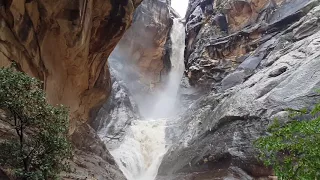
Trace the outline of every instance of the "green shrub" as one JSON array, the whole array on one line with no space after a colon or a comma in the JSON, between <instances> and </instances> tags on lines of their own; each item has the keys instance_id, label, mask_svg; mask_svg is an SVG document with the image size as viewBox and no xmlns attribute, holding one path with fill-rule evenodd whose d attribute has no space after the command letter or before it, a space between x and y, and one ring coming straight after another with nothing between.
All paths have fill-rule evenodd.
<instances>
[{"instance_id":1,"label":"green shrub","mask_svg":"<svg viewBox=\"0 0 320 180\"><path fill-rule=\"evenodd\" d=\"M44 179L57 179L59 173L67 168L66 159L70 158L71 154L71 146L67 139L68 127L68 110L62 106L56 106L49 105L46 101L45 94L41 87L41 82L33 78L29 77L23 73L15 71L10 68L0 68L0 109L6 112L7 117L0 119L8 124L14 129L16 136L0 144L0 165L1 165L14 171L16 176L21 179L43 180Z\"/></svg>"},{"instance_id":2,"label":"green shrub","mask_svg":"<svg viewBox=\"0 0 320 180\"><path fill-rule=\"evenodd\" d=\"M260 153L259 157L267 166L271 166L274 170L279 179L292 180L311 180L320 179L320 115L319 117L320 109L320 103L309 113L305 110L301 110L297 111L291 110L289 117L291 121L282 126L277 119L274 123L268 130L269 135L258 139L255 143L255 145L258 149ZM310 117L304 121L294 120L298 117L304 117Z\"/></svg>"}]
</instances>

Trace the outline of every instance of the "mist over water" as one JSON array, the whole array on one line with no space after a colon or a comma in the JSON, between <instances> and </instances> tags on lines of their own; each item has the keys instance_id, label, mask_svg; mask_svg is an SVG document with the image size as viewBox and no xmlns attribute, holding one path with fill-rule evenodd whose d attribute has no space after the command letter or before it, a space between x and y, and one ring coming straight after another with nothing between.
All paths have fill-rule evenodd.
<instances>
[{"instance_id":1,"label":"mist over water","mask_svg":"<svg viewBox=\"0 0 320 180\"><path fill-rule=\"evenodd\" d=\"M170 59L172 67L170 72L166 78L166 81L164 87L158 89L151 94L146 95L143 90L146 88L142 83L139 83L139 75L135 72L139 72L139 69L132 64L125 64L119 55L121 53L121 49L116 49L109 60L109 65L122 74L117 74L125 83L130 92L131 95L138 105L141 115L145 118L135 120L131 123L130 127L126 129L126 133L124 138L118 147L114 149L109 149L120 168L128 180L154 180L163 157L167 150L165 137L166 121L168 117L175 115L178 101L177 97L181 79L183 75L184 67L185 30L183 23L181 23L179 19L174 19L170 36L172 43L172 47ZM107 134L108 128L103 128L99 133L108 147L108 141L103 134Z\"/></svg>"},{"instance_id":2,"label":"mist over water","mask_svg":"<svg viewBox=\"0 0 320 180\"><path fill-rule=\"evenodd\" d=\"M182 18L185 16L188 5L189 0L172 0L171 3L172 8L176 10Z\"/></svg>"},{"instance_id":3,"label":"mist over water","mask_svg":"<svg viewBox=\"0 0 320 180\"><path fill-rule=\"evenodd\" d=\"M164 90L157 95L158 96L155 102L156 103L151 114L151 118L164 118L174 114L176 111L175 107L177 102L177 97L181 79L183 75L184 69L184 57L185 41L185 37L184 24L181 23L179 19L173 19L173 24L170 36L172 43L172 47L171 54L170 58L172 66Z\"/></svg>"}]
</instances>

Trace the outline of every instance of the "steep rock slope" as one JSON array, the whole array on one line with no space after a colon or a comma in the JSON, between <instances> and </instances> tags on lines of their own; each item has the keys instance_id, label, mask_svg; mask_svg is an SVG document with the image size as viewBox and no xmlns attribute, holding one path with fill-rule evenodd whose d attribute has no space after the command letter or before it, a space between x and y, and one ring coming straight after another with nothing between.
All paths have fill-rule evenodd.
<instances>
[{"instance_id":1,"label":"steep rock slope","mask_svg":"<svg viewBox=\"0 0 320 180\"><path fill-rule=\"evenodd\" d=\"M257 53L255 49L273 36L286 29L289 25L296 21L308 11L307 5L313 2L307 1L294 0L290 1L278 0L269 0L265 1L253 0L247 0L243 1L237 0L226 1L222 0L209 0L201 1L191 0L187 16L187 46L185 56L185 61L190 81L192 85L199 85L202 87L213 87L218 88L222 81L222 79L235 69L244 61L249 60L256 62L248 65L250 69L255 69L259 63L267 54L267 52Z\"/></svg>"},{"instance_id":2,"label":"steep rock slope","mask_svg":"<svg viewBox=\"0 0 320 180\"><path fill-rule=\"evenodd\" d=\"M101 133L100 137L104 140L108 142L108 149L115 148L111 147L112 143L117 144L122 141L127 129L131 124L132 120L140 119L140 115L139 112L138 107L132 97L132 96L123 80L120 78L119 73L116 69L111 68L111 77L112 87L111 94L106 103L102 107L99 111L96 119L91 122L91 126L96 130Z\"/></svg>"},{"instance_id":3,"label":"steep rock slope","mask_svg":"<svg viewBox=\"0 0 320 180\"><path fill-rule=\"evenodd\" d=\"M69 107L71 116L70 129L71 138L76 148L75 154L72 164L73 173L65 175L64 179L84 179L88 178L105 179L125 179L109 153L92 128L86 123L89 118L95 117L95 113L108 96L111 89L110 74L107 65L107 58L131 24L134 11L143 0L129 0L125 1L109 0L57 0L53 1L41 0L2 0L0 4L0 18L1 24L0 29L0 66L9 66L12 62L16 62L19 69L43 81L48 101L53 104L63 104ZM8 127L0 123L0 134L11 135Z\"/></svg>"},{"instance_id":4,"label":"steep rock slope","mask_svg":"<svg viewBox=\"0 0 320 180\"><path fill-rule=\"evenodd\" d=\"M201 1L195 0L190 2L187 18L187 32L186 65L190 82L197 87L211 90L208 95L197 100L177 122L176 128L180 129L175 136L180 137L168 151L164 158L159 171L159 179L192 179L201 180L214 178L219 179L231 178L238 179L249 179L271 176L273 171L262 166L256 159L256 153L252 143L255 139L264 134L266 128L275 117L282 119L287 116L285 109L289 108L298 109L306 107L311 108L315 103L320 101L320 96L315 91L320 88L320 32L320 6L317 0L264 1L252 0L240 1L236 0L228 1Z\"/></svg>"}]
</instances>

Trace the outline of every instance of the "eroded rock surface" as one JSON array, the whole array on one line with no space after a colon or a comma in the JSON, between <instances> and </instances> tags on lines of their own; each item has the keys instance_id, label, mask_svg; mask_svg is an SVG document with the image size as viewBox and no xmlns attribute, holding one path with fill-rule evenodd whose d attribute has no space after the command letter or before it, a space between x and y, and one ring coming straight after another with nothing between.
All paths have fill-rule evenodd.
<instances>
[{"instance_id":1,"label":"eroded rock surface","mask_svg":"<svg viewBox=\"0 0 320 180\"><path fill-rule=\"evenodd\" d=\"M223 5L221 12L225 13L228 23L228 30L212 24L217 16L211 14L217 11L216 7L220 5L218 0L211 4L210 1L195 1L190 2L187 18L188 46L186 50L186 64L189 71L189 77L192 84L201 87L207 88L210 92L195 102L181 118L176 121L176 126L172 121L172 129L180 129L176 131L170 131L176 139L164 158L159 170L159 179L187 179L202 180L214 178L219 179L244 179L271 178L272 170L265 167L256 159L256 152L252 145L253 141L264 134L266 129L272 122L274 118L285 119L287 108L298 109L307 107L311 109L314 104L320 101L320 97L316 90L320 88L320 25L320 8L319 1L294 0L288 1L260 1L256 0L238 1L231 1L231 6Z\"/></svg>"},{"instance_id":2,"label":"eroded rock surface","mask_svg":"<svg viewBox=\"0 0 320 180\"><path fill-rule=\"evenodd\" d=\"M125 179L115 164L112 158L91 127L86 124L89 118L94 118L97 110L107 98L111 89L110 73L107 64L107 58L131 24L134 12L142 0L129 0L125 1L109 0L56 0L52 1L42 0L2 0L0 4L0 66L9 66L12 62L16 62L19 70L23 71L43 81L48 101L52 104L63 104L69 107L71 117L70 132L76 148L75 155L74 168L79 169L75 174L66 175L70 179L84 179L94 177L98 179ZM5 126L0 125L2 131L8 133Z\"/></svg>"},{"instance_id":3,"label":"eroded rock surface","mask_svg":"<svg viewBox=\"0 0 320 180\"><path fill-rule=\"evenodd\" d=\"M170 6L170 2L166 0L144 0L142 4L137 9L134 15L133 24L125 34L117 46L117 51L112 53L113 57L119 61L122 61L125 66L131 67L133 76L137 78L132 80L136 81L140 81L142 85L146 86L145 88L150 90L158 84L160 84L162 76L166 75L171 66L170 60L165 57L170 45L167 45L167 41L172 23L171 15L172 17L173 11Z\"/></svg>"},{"instance_id":4,"label":"eroded rock surface","mask_svg":"<svg viewBox=\"0 0 320 180\"><path fill-rule=\"evenodd\" d=\"M134 99L133 99L131 94L125 85L124 82L119 75L120 72L115 69L111 68L111 73L112 89L111 94L106 103L102 107L99 111L96 119L91 122L91 126L98 132L103 141L108 142L108 148L111 149L115 148L117 144L118 144L122 141L125 134L132 121L140 118L138 107L135 103Z\"/></svg>"},{"instance_id":5,"label":"eroded rock surface","mask_svg":"<svg viewBox=\"0 0 320 180\"><path fill-rule=\"evenodd\" d=\"M229 1L217 0L218 1L208 0L203 1L195 0L191 1L187 15L187 40L186 38L187 46L185 54L185 62L191 84L204 88L213 88L218 89L223 79L240 66L244 69L254 70L268 53L266 50L273 46L273 42L269 41L273 37L282 32L291 24L300 19L318 1L306 0L307 1L297 0L286 1L280 0L268 0L264 1L256 0L233 0ZM309 32L313 34L312 28ZM267 40L270 44L266 44Z\"/></svg>"},{"instance_id":6,"label":"eroded rock surface","mask_svg":"<svg viewBox=\"0 0 320 180\"><path fill-rule=\"evenodd\" d=\"M105 100L108 95L108 89L110 90L109 72L106 64L107 58L122 36L126 29L130 26L135 9L142 0L116 1L107 1L99 0L95 1L87 0L72 1L66 0L49 1L39 0L34 1L1 1L0 5L1 11L1 45L0 49L1 55L0 59L1 65L5 65L11 62L17 62L20 69L25 72L43 81L48 100L53 104L63 104L70 107L72 118L72 129L73 131L78 123L87 122L91 108L100 104Z\"/></svg>"},{"instance_id":7,"label":"eroded rock surface","mask_svg":"<svg viewBox=\"0 0 320 180\"><path fill-rule=\"evenodd\" d=\"M64 174L63 178L69 180L87 179L110 180L126 180L126 179L115 162L104 143L100 139L96 132L92 127L87 124L83 124L82 126L76 129L72 136L73 145L76 147L75 154L70 165L72 172L70 173Z\"/></svg>"}]
</instances>

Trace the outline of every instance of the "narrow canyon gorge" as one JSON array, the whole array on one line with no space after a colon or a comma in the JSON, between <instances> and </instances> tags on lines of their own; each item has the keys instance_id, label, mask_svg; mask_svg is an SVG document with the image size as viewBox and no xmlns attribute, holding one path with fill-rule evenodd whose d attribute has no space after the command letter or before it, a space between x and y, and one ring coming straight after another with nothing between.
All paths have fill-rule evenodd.
<instances>
[{"instance_id":1,"label":"narrow canyon gorge","mask_svg":"<svg viewBox=\"0 0 320 180\"><path fill-rule=\"evenodd\" d=\"M68 139L72 142L73 156L69 163L72 171L61 173L60 178L67 180L211 180L215 179L230 180L276 179L273 169L264 165L258 158L258 152L253 144L259 137L268 136L267 129L275 119L287 124L288 109L312 109L320 100L320 4L320 0L184 0L188 5L184 16L182 0L0 0L0 67L9 67L12 63L16 63L16 69L42 81L47 100L51 105L62 104L69 108L70 118ZM15 135L13 129L0 118L0 143ZM0 180L11 180L10 169L0 165Z\"/></svg>"}]
</instances>

